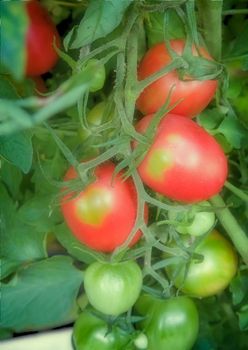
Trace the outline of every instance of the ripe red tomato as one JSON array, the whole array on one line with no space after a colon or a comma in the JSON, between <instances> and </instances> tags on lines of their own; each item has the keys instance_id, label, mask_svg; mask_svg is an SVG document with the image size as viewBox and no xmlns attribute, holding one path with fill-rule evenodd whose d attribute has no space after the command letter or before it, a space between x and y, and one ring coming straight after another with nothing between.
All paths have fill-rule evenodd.
<instances>
[{"instance_id":1,"label":"ripe red tomato","mask_svg":"<svg viewBox=\"0 0 248 350\"><path fill-rule=\"evenodd\" d=\"M110 252L125 242L133 227L135 222L137 211L137 195L135 187L131 179L128 179L124 182L121 177L121 173L112 179L115 167L112 162L107 162L95 168L94 174L96 179L78 194L73 193L65 196L62 200L61 206L65 221L73 233L78 239L89 247L96 250L104 252ZM77 177L76 171L71 167L65 176L65 180L69 180ZM130 247L137 242L142 234L139 230L130 244Z\"/></svg>"},{"instance_id":2,"label":"ripe red tomato","mask_svg":"<svg viewBox=\"0 0 248 350\"><path fill-rule=\"evenodd\" d=\"M154 140L147 153L140 164L138 170L143 182L156 192L160 193L174 200L190 203L206 200L219 192L224 184L227 176L227 160L223 151L215 139L196 123L182 116L167 114L161 121L157 129ZM148 115L139 121L136 128L138 132L144 133L153 118L153 115Z\"/></svg>"},{"instance_id":3,"label":"ripe red tomato","mask_svg":"<svg viewBox=\"0 0 248 350\"><path fill-rule=\"evenodd\" d=\"M60 38L58 33L56 27L52 21L46 9L42 7L39 2L35 0L32 0L27 2L26 6L29 22L26 39L26 76L35 76L40 75L47 72L54 67L58 59L58 56L53 46L54 38L56 39L56 44L59 48L60 44Z\"/></svg>"},{"instance_id":4,"label":"ripe red tomato","mask_svg":"<svg viewBox=\"0 0 248 350\"><path fill-rule=\"evenodd\" d=\"M179 100L184 99L170 112L189 117L193 117L200 113L209 103L212 99L217 88L217 80L196 80L186 81L180 80L177 71L173 70L151 84L142 92L137 101L136 107L144 114L155 113L165 102L169 94L171 87L175 86L172 95L171 93L170 107ZM142 80L153 74L172 62L171 58L164 43L160 43L152 47L145 55L139 65L138 70L138 79ZM177 54L182 55L185 44L185 40L171 40L170 44L172 48ZM211 58L204 48L200 48L200 52L204 58L211 59ZM193 47L192 54L197 55L195 46Z\"/></svg>"}]
</instances>

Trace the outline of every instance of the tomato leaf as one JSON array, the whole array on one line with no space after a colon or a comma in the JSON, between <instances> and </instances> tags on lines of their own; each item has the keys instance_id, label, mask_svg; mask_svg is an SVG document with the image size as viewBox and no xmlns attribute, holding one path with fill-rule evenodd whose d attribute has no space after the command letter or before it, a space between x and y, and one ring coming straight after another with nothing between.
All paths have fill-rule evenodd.
<instances>
[{"instance_id":1,"label":"tomato leaf","mask_svg":"<svg viewBox=\"0 0 248 350\"><path fill-rule=\"evenodd\" d=\"M38 196L33 197L22 205L18 211L18 216L22 222L26 224L31 226L30 229L34 229L38 232L47 232L52 230L54 224L59 222L60 217L56 211L54 214L54 209L52 205L52 199L53 199L50 195L42 196Z\"/></svg>"},{"instance_id":2,"label":"tomato leaf","mask_svg":"<svg viewBox=\"0 0 248 350\"><path fill-rule=\"evenodd\" d=\"M243 332L244 331L248 330L248 304L247 304L243 306L238 313L239 318L239 322L240 328Z\"/></svg>"},{"instance_id":3,"label":"tomato leaf","mask_svg":"<svg viewBox=\"0 0 248 350\"><path fill-rule=\"evenodd\" d=\"M31 135L26 132L19 132L21 133L5 136L0 136L0 156L1 156L19 168L24 174L28 173L32 165L33 149L31 141Z\"/></svg>"},{"instance_id":4,"label":"tomato leaf","mask_svg":"<svg viewBox=\"0 0 248 350\"><path fill-rule=\"evenodd\" d=\"M46 237L46 232L40 232L22 222L17 215L16 206L9 196L4 186L0 185L0 234L1 250L0 255L2 259L1 279L15 271L17 266L23 263L46 257L46 251L44 242Z\"/></svg>"},{"instance_id":5,"label":"tomato leaf","mask_svg":"<svg viewBox=\"0 0 248 350\"><path fill-rule=\"evenodd\" d=\"M10 72L17 80L21 80L24 74L26 56L25 49L25 39L28 22L27 16L25 10L25 2L19 1L1 1L0 6L1 20L1 41L0 60L3 65L7 67Z\"/></svg>"},{"instance_id":6,"label":"tomato leaf","mask_svg":"<svg viewBox=\"0 0 248 350\"><path fill-rule=\"evenodd\" d=\"M132 1L133 0L121 0L123 1L115 0L91 0L89 5L81 22L78 27L77 34L75 39L71 45L71 48L75 49L90 44L96 40L105 36L112 31L119 25L121 21L125 11Z\"/></svg>"},{"instance_id":7,"label":"tomato leaf","mask_svg":"<svg viewBox=\"0 0 248 350\"><path fill-rule=\"evenodd\" d=\"M241 33L237 37L234 43L233 44L231 49L229 53L229 56L233 56L233 57L247 54L248 55L247 41L248 33L248 21L246 21L245 25Z\"/></svg>"},{"instance_id":8,"label":"tomato leaf","mask_svg":"<svg viewBox=\"0 0 248 350\"><path fill-rule=\"evenodd\" d=\"M55 233L56 237L63 247L67 249L68 253L79 260L87 264L89 264L95 261L96 260L104 259L104 254L99 253L94 251L90 249L84 245L72 235L72 234L65 224L63 224L56 226L55 231Z\"/></svg>"},{"instance_id":9,"label":"tomato leaf","mask_svg":"<svg viewBox=\"0 0 248 350\"><path fill-rule=\"evenodd\" d=\"M230 117L226 117L221 123L217 129L219 133L223 134L229 143L235 148L240 148L243 140L246 136L247 138L247 133L238 120Z\"/></svg>"},{"instance_id":10,"label":"tomato leaf","mask_svg":"<svg viewBox=\"0 0 248 350\"><path fill-rule=\"evenodd\" d=\"M14 99L15 99L19 98L19 94L18 94L16 89L12 82L11 81L2 75L0 77L0 94L1 98Z\"/></svg>"},{"instance_id":11,"label":"tomato leaf","mask_svg":"<svg viewBox=\"0 0 248 350\"><path fill-rule=\"evenodd\" d=\"M6 185L9 191L14 198L18 197L18 196L20 192L20 185L23 179L22 171L10 163L6 161L2 161L1 172L1 179Z\"/></svg>"},{"instance_id":12,"label":"tomato leaf","mask_svg":"<svg viewBox=\"0 0 248 350\"><path fill-rule=\"evenodd\" d=\"M203 127L208 130L210 130L214 129L218 126L222 119L222 117L219 112L216 108L212 108L214 109L207 109L202 112L201 113L197 118L198 123Z\"/></svg>"},{"instance_id":13,"label":"tomato leaf","mask_svg":"<svg viewBox=\"0 0 248 350\"><path fill-rule=\"evenodd\" d=\"M240 272L232 281L230 286L230 290L232 294L232 298L234 306L235 305L240 304L248 294L248 274L244 272Z\"/></svg>"},{"instance_id":14,"label":"tomato leaf","mask_svg":"<svg viewBox=\"0 0 248 350\"><path fill-rule=\"evenodd\" d=\"M48 259L37 262L21 269L15 277L8 284L2 284L2 304L0 326L5 328L12 329L18 332L26 330L32 330L46 328L63 324L70 322L76 317L77 309L75 300L82 282L82 273L73 266L71 257L54 256Z\"/></svg>"}]
</instances>

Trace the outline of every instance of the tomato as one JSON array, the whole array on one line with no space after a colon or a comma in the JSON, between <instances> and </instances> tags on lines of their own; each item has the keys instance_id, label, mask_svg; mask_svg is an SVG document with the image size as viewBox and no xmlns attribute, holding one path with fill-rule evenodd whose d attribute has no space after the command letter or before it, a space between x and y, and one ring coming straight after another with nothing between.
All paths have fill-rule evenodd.
<instances>
[{"instance_id":1,"label":"tomato","mask_svg":"<svg viewBox=\"0 0 248 350\"><path fill-rule=\"evenodd\" d=\"M231 243L224 238L218 231L214 230L210 234L201 241L194 251L196 253L203 256L203 261L195 260L191 260L189 268L183 259L179 264L168 266L166 270L169 276L174 283L176 287L180 288L183 292L196 297L205 297L214 295L224 290L229 285L237 270L237 255ZM186 245L189 245L187 238L186 241L185 239Z\"/></svg>"},{"instance_id":2,"label":"tomato","mask_svg":"<svg viewBox=\"0 0 248 350\"><path fill-rule=\"evenodd\" d=\"M90 135L94 136L94 127L97 127L103 124L108 121L113 119L113 111L108 108L107 102L103 101L94 106L89 112L86 117L87 119L88 126L89 128L88 129L84 128L80 129L80 135L82 140L83 140L87 139Z\"/></svg>"},{"instance_id":3,"label":"tomato","mask_svg":"<svg viewBox=\"0 0 248 350\"><path fill-rule=\"evenodd\" d=\"M137 299L140 293L142 285L142 273L140 268L136 262L130 260L125 262L115 263L104 263L96 262L92 264L86 269L84 277L84 284L85 292L91 305L97 310L108 315L112 315L116 316L129 310L133 305Z\"/></svg>"},{"instance_id":4,"label":"tomato","mask_svg":"<svg viewBox=\"0 0 248 350\"><path fill-rule=\"evenodd\" d=\"M136 219L137 211L137 195L135 187L131 179L123 181L121 172L113 178L115 167L114 163L107 162L96 167L94 172L95 180L80 192L78 194L72 193L67 195L62 199L61 206L64 218L72 233L83 243L93 249L104 252L110 252L125 242L133 227ZM70 180L77 177L76 171L71 167L65 176L65 180ZM138 230L130 245L131 246L137 242L142 233ZM147 209L145 215L147 218Z\"/></svg>"},{"instance_id":5,"label":"tomato","mask_svg":"<svg viewBox=\"0 0 248 350\"><path fill-rule=\"evenodd\" d=\"M29 22L26 39L26 50L27 54L26 61L26 76L35 76L40 75L47 72L54 67L58 59L58 56L53 46L54 40L55 39L56 44L59 48L60 44L60 38L56 28L49 15L47 11L39 2L35 0L31 0L26 3L26 6Z\"/></svg>"},{"instance_id":6,"label":"tomato","mask_svg":"<svg viewBox=\"0 0 248 350\"><path fill-rule=\"evenodd\" d=\"M175 297L166 300L153 297L145 294L140 297L135 305L135 309L145 318L140 325L147 336L148 340L148 350L164 350L166 349L170 350L190 350L195 342L197 337L199 326L199 320L197 308L192 300L185 296Z\"/></svg>"},{"instance_id":7,"label":"tomato","mask_svg":"<svg viewBox=\"0 0 248 350\"><path fill-rule=\"evenodd\" d=\"M174 221L178 221L178 223L175 227L178 232L182 234L188 234L194 236L199 236L204 234L208 232L214 226L215 220L215 214L210 211L196 211L198 209L193 207L191 209L178 212L179 211L169 211L168 213L169 219ZM205 207L211 207L211 205L207 202L199 203Z\"/></svg>"},{"instance_id":8,"label":"tomato","mask_svg":"<svg viewBox=\"0 0 248 350\"><path fill-rule=\"evenodd\" d=\"M73 329L73 333L72 337L74 345L76 350L117 350L124 349L130 340L130 336L117 326L113 326L110 331L107 323L103 320L95 316L91 312L84 311L79 317L75 323Z\"/></svg>"},{"instance_id":9,"label":"tomato","mask_svg":"<svg viewBox=\"0 0 248 350\"><path fill-rule=\"evenodd\" d=\"M181 116L170 114L163 117L157 128L153 142L138 168L139 173L143 182L156 192L164 195L171 199L188 203L206 200L219 192L223 186L227 176L227 160L223 151L215 139L196 123L191 120ZM148 115L139 121L136 128L138 132L145 133L154 115Z\"/></svg>"},{"instance_id":10,"label":"tomato","mask_svg":"<svg viewBox=\"0 0 248 350\"><path fill-rule=\"evenodd\" d=\"M169 106L171 106L181 99L184 99L170 112L189 117L193 117L200 113L209 103L214 96L217 86L217 80L180 80L177 71L173 70L145 88L138 98L136 106L138 110L145 114L150 114L155 112L162 107L169 95L171 89L174 85L174 89L172 93ZM141 61L138 68L138 79L142 80L153 74L172 62L171 58L167 49L164 43L160 43L150 48ZM185 44L184 40L171 40L170 43L172 48L177 54L182 55ZM202 56L208 59L212 59L203 47L199 49ZM196 48L193 46L192 54L196 56L197 55Z\"/></svg>"},{"instance_id":11,"label":"tomato","mask_svg":"<svg viewBox=\"0 0 248 350\"><path fill-rule=\"evenodd\" d=\"M98 91L102 89L104 85L106 77L105 67L104 64L102 64L100 60L92 58L86 63L85 68L89 70L92 69L94 69L94 78L92 81L90 88L90 92L94 92Z\"/></svg>"}]
</instances>

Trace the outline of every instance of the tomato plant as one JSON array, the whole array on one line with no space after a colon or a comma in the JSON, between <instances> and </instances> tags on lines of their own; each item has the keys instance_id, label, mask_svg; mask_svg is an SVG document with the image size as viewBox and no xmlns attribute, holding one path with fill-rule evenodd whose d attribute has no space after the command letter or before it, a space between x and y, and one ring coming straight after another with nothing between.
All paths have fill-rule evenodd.
<instances>
[{"instance_id":1,"label":"tomato plant","mask_svg":"<svg viewBox=\"0 0 248 350\"><path fill-rule=\"evenodd\" d=\"M1 1L1 35L0 68L0 181L1 301L0 340L14 335L75 324L73 337L75 347L85 349L138 349L247 350L248 308L248 282L247 275L248 253L248 150L247 57L248 13L243 1L141 0L89 0L85 1L31 0L27 1Z\"/></svg>"},{"instance_id":2,"label":"tomato plant","mask_svg":"<svg viewBox=\"0 0 248 350\"><path fill-rule=\"evenodd\" d=\"M227 176L227 160L221 148L212 136L194 122L181 116L169 114L162 119L157 129L153 142L143 160L139 165L138 170L143 181L151 188L155 191L175 200L190 203L208 199L219 192L223 186ZM153 118L153 115L148 115L140 120L136 126L136 130L144 134Z\"/></svg>"},{"instance_id":3,"label":"tomato plant","mask_svg":"<svg viewBox=\"0 0 248 350\"><path fill-rule=\"evenodd\" d=\"M163 106L169 96L170 96L170 107L177 103L178 103L172 110L173 113L189 117L193 117L200 113L209 103L212 99L215 93L217 86L217 80L198 80L188 77L184 80L180 79L177 70L173 70L151 84L142 92L137 101L137 107L144 115L153 113ZM164 43L159 43L148 50L139 65L138 70L138 76L141 81L170 64L172 60L169 52ZM182 55L185 45L185 40L171 40L170 43L171 49L179 55ZM198 49L202 56L208 59L212 59L203 47ZM192 47L192 55L197 55L196 47ZM192 103L192 99L194 99L194 103Z\"/></svg>"},{"instance_id":4,"label":"tomato plant","mask_svg":"<svg viewBox=\"0 0 248 350\"><path fill-rule=\"evenodd\" d=\"M138 265L133 261L125 261L127 262L115 263L102 263L96 262L92 264L86 269L84 277L84 286L87 297L94 308L108 315L118 315L127 311L131 308L137 299L140 293L142 285L142 273Z\"/></svg>"},{"instance_id":5,"label":"tomato plant","mask_svg":"<svg viewBox=\"0 0 248 350\"><path fill-rule=\"evenodd\" d=\"M188 234L194 236L199 236L204 234L208 232L214 226L215 222L215 214L210 211L205 211L201 209L194 208L192 209L185 210L181 212L169 211L168 214L169 219L178 222L174 225L178 233L184 234ZM200 203L200 204L207 208L211 206L207 201Z\"/></svg>"},{"instance_id":6,"label":"tomato plant","mask_svg":"<svg viewBox=\"0 0 248 350\"><path fill-rule=\"evenodd\" d=\"M123 243L124 243L131 231L136 218L137 204L135 189L132 181L128 180L123 182L121 178L121 172L113 178L115 167L113 163L109 162L96 168L94 174L96 179L78 194L74 193L65 196L62 200L61 207L65 220L75 236L86 245L94 249L101 251L108 252L112 251ZM70 180L77 176L76 171L71 167L64 178ZM141 236L141 232L139 230L129 245L135 244Z\"/></svg>"},{"instance_id":7,"label":"tomato plant","mask_svg":"<svg viewBox=\"0 0 248 350\"><path fill-rule=\"evenodd\" d=\"M48 13L45 8L43 8L37 0L31 0L27 2L26 6L29 22L26 39L26 74L29 76L35 76L40 75L47 72L54 67L58 59L58 56L54 48L54 44L60 47L60 38L56 28L51 19Z\"/></svg>"},{"instance_id":8,"label":"tomato plant","mask_svg":"<svg viewBox=\"0 0 248 350\"><path fill-rule=\"evenodd\" d=\"M141 326L144 330L148 338L148 350L155 350L172 349L183 350L190 350L194 344L198 335L199 325L199 318L196 306L192 300L187 297L182 296L169 299L159 299L145 294L140 297L135 305L135 309L142 315L145 316Z\"/></svg>"},{"instance_id":9,"label":"tomato plant","mask_svg":"<svg viewBox=\"0 0 248 350\"><path fill-rule=\"evenodd\" d=\"M202 260L192 258L188 267L185 263L185 261L181 261L181 263L176 266L172 265L166 269L170 277L174 282L177 287L187 294L198 297L205 297L217 294L225 289L230 283L237 271L237 255L231 244L218 231L214 230L197 245L194 251L195 253L199 254L199 259L202 255Z\"/></svg>"}]
</instances>

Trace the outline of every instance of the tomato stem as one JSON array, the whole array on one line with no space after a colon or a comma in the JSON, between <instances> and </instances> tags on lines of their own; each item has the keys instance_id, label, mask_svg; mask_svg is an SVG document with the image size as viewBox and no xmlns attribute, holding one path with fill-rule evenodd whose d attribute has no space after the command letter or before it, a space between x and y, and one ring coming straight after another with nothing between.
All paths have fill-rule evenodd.
<instances>
[{"instance_id":1,"label":"tomato stem","mask_svg":"<svg viewBox=\"0 0 248 350\"><path fill-rule=\"evenodd\" d=\"M202 23L204 35L207 44L210 52L216 60L220 60L221 56L222 31L222 8L223 2L222 0L214 1L205 0L201 0L197 2L198 6L200 19Z\"/></svg>"},{"instance_id":2,"label":"tomato stem","mask_svg":"<svg viewBox=\"0 0 248 350\"><path fill-rule=\"evenodd\" d=\"M211 199L211 203L215 206L221 208L216 211L216 214L220 222L224 228L234 244L237 250L243 259L246 264L248 265L248 238L246 234L242 228L240 226L235 218L227 207L224 201L220 195L217 195Z\"/></svg>"},{"instance_id":3,"label":"tomato stem","mask_svg":"<svg viewBox=\"0 0 248 350\"><path fill-rule=\"evenodd\" d=\"M225 183L225 187L229 189L232 192L238 197L246 202L248 202L248 194L247 194L243 191L238 188L227 181Z\"/></svg>"},{"instance_id":4,"label":"tomato stem","mask_svg":"<svg viewBox=\"0 0 248 350\"><path fill-rule=\"evenodd\" d=\"M244 14L248 14L248 10L247 8L245 9L232 9L224 11L222 13L223 16L234 15Z\"/></svg>"}]
</instances>

